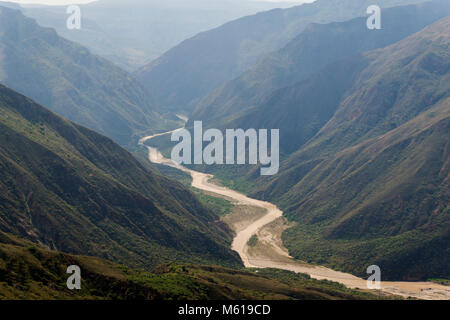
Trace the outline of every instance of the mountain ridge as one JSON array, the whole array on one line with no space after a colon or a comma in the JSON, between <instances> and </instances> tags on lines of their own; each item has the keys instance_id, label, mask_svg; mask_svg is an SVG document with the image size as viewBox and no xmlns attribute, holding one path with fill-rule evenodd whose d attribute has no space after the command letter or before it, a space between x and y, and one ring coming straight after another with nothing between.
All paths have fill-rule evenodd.
<instances>
[{"instance_id":1,"label":"mountain ridge","mask_svg":"<svg viewBox=\"0 0 450 320\"><path fill-rule=\"evenodd\" d=\"M212 126L229 127L240 127L244 125L248 127L256 127L254 117L258 117L258 108L272 104L276 104L274 95L278 94L278 99L283 99L282 88L295 85L295 83L306 80L311 76L332 63L355 55L359 53L385 47L421 30L428 25L450 14L450 4L446 1L431 1L415 5L401 6L382 10L383 29L379 30L368 30L365 26L366 18L357 18L344 22L325 24L311 24L300 34L280 50L260 59L258 63L237 78L228 82L205 98L198 104L191 118L198 120L202 120ZM244 112L252 108L256 111ZM270 124L275 128L276 124Z\"/></svg>"},{"instance_id":2,"label":"mountain ridge","mask_svg":"<svg viewBox=\"0 0 450 320\"><path fill-rule=\"evenodd\" d=\"M277 9L242 18L228 23L210 31L201 33L183 42L135 73L140 82L151 91L157 102L177 112L191 113L199 100L225 82L238 76L256 62L258 58L280 48L305 28L310 22L321 22L344 21L350 18L366 15L366 8L374 3L369 1L341 0L319 0L313 3L302 5L287 9ZM389 7L397 5L421 2L412 0L384 0L377 3L382 7Z\"/></svg>"},{"instance_id":3,"label":"mountain ridge","mask_svg":"<svg viewBox=\"0 0 450 320\"><path fill-rule=\"evenodd\" d=\"M90 53L87 49L58 36L55 30L41 27L33 20L26 17L19 11L0 6L0 81L7 86L28 96L68 119L86 126L110 137L123 146L132 145L140 135L171 127L176 127L178 122L170 117L165 118L159 113L158 106L133 77L111 63Z\"/></svg>"},{"instance_id":4,"label":"mountain ridge","mask_svg":"<svg viewBox=\"0 0 450 320\"><path fill-rule=\"evenodd\" d=\"M157 175L144 168L133 156L110 140L88 129L72 123L46 110L31 100L0 85L0 163L1 169L0 230L22 236L51 248L71 253L92 255L141 267L149 268L165 261L207 261L231 266L240 265L240 260L229 248L232 232L223 224L219 223L216 215L202 206L191 193L180 184Z\"/></svg>"}]
</instances>

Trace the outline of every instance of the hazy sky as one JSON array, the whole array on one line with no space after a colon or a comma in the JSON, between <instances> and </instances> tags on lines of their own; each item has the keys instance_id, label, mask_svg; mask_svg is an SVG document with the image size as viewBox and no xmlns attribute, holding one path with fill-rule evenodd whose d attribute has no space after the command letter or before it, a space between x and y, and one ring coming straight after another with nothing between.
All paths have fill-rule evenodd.
<instances>
[{"instance_id":1,"label":"hazy sky","mask_svg":"<svg viewBox=\"0 0 450 320\"><path fill-rule=\"evenodd\" d=\"M12 2L26 4L41 4L56 5L75 4L80 4L87 3L95 1L96 0L8 0L8 2Z\"/></svg>"},{"instance_id":2,"label":"hazy sky","mask_svg":"<svg viewBox=\"0 0 450 320\"><path fill-rule=\"evenodd\" d=\"M31 4L42 4L57 5L74 4L78 4L87 3L95 1L96 0L8 0L8 2L22 3ZM314 2L314 0L260 0L258 1L275 2L294 2L301 3Z\"/></svg>"}]
</instances>

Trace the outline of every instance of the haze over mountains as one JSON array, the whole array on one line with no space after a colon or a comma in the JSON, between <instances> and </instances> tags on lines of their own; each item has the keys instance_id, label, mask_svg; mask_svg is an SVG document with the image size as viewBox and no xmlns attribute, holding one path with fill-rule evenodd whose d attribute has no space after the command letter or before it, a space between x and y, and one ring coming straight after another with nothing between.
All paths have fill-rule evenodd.
<instances>
[{"instance_id":1,"label":"haze over mountains","mask_svg":"<svg viewBox=\"0 0 450 320\"><path fill-rule=\"evenodd\" d=\"M40 27L34 20L26 17L19 11L0 6L0 82L24 94L63 116L71 120L95 130L112 138L123 146L135 143L140 136L178 125L173 116L166 119L158 113L157 106L151 97L130 74L120 69L108 61L92 54L84 47L59 37L53 29Z\"/></svg>"},{"instance_id":2,"label":"haze over mountains","mask_svg":"<svg viewBox=\"0 0 450 320\"><path fill-rule=\"evenodd\" d=\"M255 65L239 77L229 82L203 99L198 105L191 118L197 120L202 120L210 126L224 128L255 128L259 127L276 128L284 128L281 132L281 147L283 152L288 153L296 150L323 126L335 109L329 106L341 98L351 85L352 70L358 67L358 59L340 67L336 66L334 71L329 70L308 78L332 62L369 50L384 47L419 31L428 25L450 14L450 3L444 0L415 5L397 7L383 10L383 29L375 31L364 28L367 18L357 18L344 23L312 24L304 31L282 49L263 58ZM301 90L291 87L276 91L292 85L305 79ZM324 87L334 90L323 96ZM303 107L299 108L296 102L304 100ZM347 72L347 81L340 76L343 72ZM317 114L321 112L330 114L326 117ZM269 110L277 110L276 115ZM304 109L308 105L310 109Z\"/></svg>"},{"instance_id":3,"label":"haze over mountains","mask_svg":"<svg viewBox=\"0 0 450 320\"><path fill-rule=\"evenodd\" d=\"M82 20L82 30L68 30L65 25L68 16L66 12L67 6L25 6L22 10L24 14L37 20L40 25L53 28L62 36L89 48L92 52L106 58L127 71L132 71L155 59L180 42L200 32L209 30L229 21L261 11L269 10L273 8L292 6L296 3L272 2L240 0L163 0L101 0L81 6Z\"/></svg>"},{"instance_id":4,"label":"haze over mountains","mask_svg":"<svg viewBox=\"0 0 450 320\"><path fill-rule=\"evenodd\" d=\"M374 3L368 0L319 0L311 4L306 4L286 9L277 9L242 18L228 23L215 29L199 34L194 37L183 42L137 72L138 77L144 85L148 87L158 102L170 109L187 113L192 112L198 102L211 91L219 87L225 82L238 76L254 64L261 57L284 46L312 22L321 23L336 21L342 21L357 17L365 16L367 7ZM376 3L382 7L389 7L405 4L423 2L412 0L383 0Z\"/></svg>"}]
</instances>

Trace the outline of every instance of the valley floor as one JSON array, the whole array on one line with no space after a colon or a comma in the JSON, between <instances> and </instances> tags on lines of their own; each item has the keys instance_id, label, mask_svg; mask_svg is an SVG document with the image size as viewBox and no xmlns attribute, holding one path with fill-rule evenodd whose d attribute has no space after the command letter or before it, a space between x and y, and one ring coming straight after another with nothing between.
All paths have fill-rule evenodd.
<instances>
[{"instance_id":1,"label":"valley floor","mask_svg":"<svg viewBox=\"0 0 450 320\"><path fill-rule=\"evenodd\" d=\"M250 198L243 194L212 182L212 175L194 171L177 164L166 158L155 148L147 146L149 153L149 160L154 163L166 165L183 171L191 175L193 187L217 196L232 200L236 208L230 215L223 218L236 233L232 246L232 249L238 252L245 266L249 268L271 268L287 270L310 275L314 279L338 282L350 288L367 290L367 281L350 274L337 271L321 266L317 266L294 260L283 245L281 239L281 234L288 226L282 215L282 211L270 203ZM412 298L439 300L450 300L450 287L431 282L381 282L381 292ZM140 140L141 145L154 137L172 133L170 132L146 137Z\"/></svg>"}]
</instances>

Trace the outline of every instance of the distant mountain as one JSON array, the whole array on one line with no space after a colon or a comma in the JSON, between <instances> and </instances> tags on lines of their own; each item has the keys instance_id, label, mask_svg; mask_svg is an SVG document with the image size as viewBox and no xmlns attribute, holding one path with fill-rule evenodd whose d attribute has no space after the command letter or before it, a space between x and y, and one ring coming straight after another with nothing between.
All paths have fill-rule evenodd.
<instances>
[{"instance_id":1,"label":"distant mountain","mask_svg":"<svg viewBox=\"0 0 450 320\"><path fill-rule=\"evenodd\" d=\"M281 48L300 33L312 22L325 23L336 21L343 21L356 17L366 16L366 10L368 6L373 5L373 1L367 0L319 0L313 3L286 9L277 9L242 18L228 23L210 31L201 33L190 39L186 40L140 70L136 73L141 82L149 88L157 101L166 107L177 111L192 112L199 100L226 82L238 76L254 64L261 56ZM383 7L389 7L405 4L423 2L412 0L381 0L376 3Z\"/></svg>"},{"instance_id":2,"label":"distant mountain","mask_svg":"<svg viewBox=\"0 0 450 320\"><path fill-rule=\"evenodd\" d=\"M122 145L127 145L142 134L176 126L177 121L164 119L157 111L156 106L145 90L129 74L103 59L91 54L87 49L58 36L54 30L40 27L34 20L27 18L18 10L0 7L0 82L26 95L72 121L86 126L110 137Z\"/></svg>"},{"instance_id":3,"label":"distant mountain","mask_svg":"<svg viewBox=\"0 0 450 320\"><path fill-rule=\"evenodd\" d=\"M303 83L296 88L300 94L295 96L300 110L315 110L313 106L325 106L319 97L333 97L340 77L345 84L350 73L353 83L344 95L328 105L335 106L335 111L325 108L331 116L312 138L282 164L280 174L270 179L258 182L259 190L255 191L254 196L275 201L285 209L286 216L300 224L285 233L284 240L291 253L298 258L331 265L337 268L362 275L368 265L377 264L382 268L385 279L421 279L438 275L448 277L449 245L449 183L450 76L450 18L446 17L426 28L422 31L386 48L369 52L336 64L334 68L359 60L365 62L354 71L322 75L323 82L330 78L335 84L321 86L321 95L310 94ZM337 70L328 66L326 70Z\"/></svg>"},{"instance_id":4,"label":"distant mountain","mask_svg":"<svg viewBox=\"0 0 450 320\"><path fill-rule=\"evenodd\" d=\"M219 300L231 299L240 300L281 299L348 300L371 299L390 299L390 296L382 297L344 287L335 283L310 279L309 276L286 271L265 269L259 272L241 271L214 266L197 266L189 264L171 264L160 266L151 273L140 271L93 257L77 256L47 250L22 239L0 232L0 300L18 300L22 299L45 300L99 299L128 300L170 300ZM82 277L81 290L67 290L66 283L68 276L66 270L69 265L78 265L81 269Z\"/></svg>"},{"instance_id":5,"label":"distant mountain","mask_svg":"<svg viewBox=\"0 0 450 320\"><path fill-rule=\"evenodd\" d=\"M281 141L285 143L281 148L288 153L296 150L319 130L336 110L329 108L327 114L323 116L316 113L312 115L302 107L308 105L307 101L316 101L312 111L319 111L326 101L332 101L334 97L340 99L352 83L351 74L355 67L350 60L347 66L342 66L338 69L327 71L308 79L312 75L333 62L355 55L360 52L381 48L403 39L408 36L421 30L428 25L450 14L450 1L438 0L421 4L390 8L382 11L383 30L370 30L366 28L366 18L358 18L345 22L325 24L312 24L284 48L264 58L238 78L230 81L220 88L203 99L191 117L192 120L202 120L210 126L224 128L282 128ZM324 86L333 87L333 95L320 96L325 89ZM295 83L304 80L303 89L296 90ZM346 72L348 71L347 81L343 81L339 73ZM356 58L354 64L359 65ZM299 104L300 98L304 102ZM324 103L319 103L320 98Z\"/></svg>"},{"instance_id":6,"label":"distant mountain","mask_svg":"<svg viewBox=\"0 0 450 320\"><path fill-rule=\"evenodd\" d=\"M229 0L225 1L207 0L125 0L100 0L88 4L80 5L82 16L82 30L67 30L66 21L69 16L66 12L67 6L24 6L22 10L24 14L36 20L41 26L54 28L61 36L85 46L95 53L109 60L128 71L133 71L155 59L180 42L201 32L209 30L229 21L258 12L275 8L293 6L292 2L278 2Z\"/></svg>"},{"instance_id":7,"label":"distant mountain","mask_svg":"<svg viewBox=\"0 0 450 320\"><path fill-rule=\"evenodd\" d=\"M179 184L152 173L146 169L129 153L109 139L90 130L72 123L48 111L31 100L5 87L0 85L0 231L23 237L52 249L70 253L92 255L133 266L149 268L164 262L180 261L240 266L241 262L236 253L230 250L231 232L216 215L202 206L192 193Z\"/></svg>"}]
</instances>

